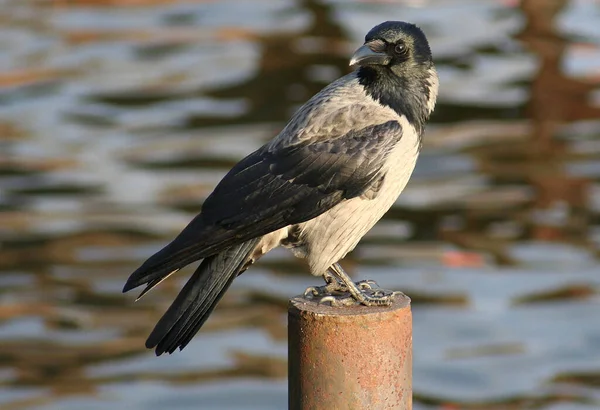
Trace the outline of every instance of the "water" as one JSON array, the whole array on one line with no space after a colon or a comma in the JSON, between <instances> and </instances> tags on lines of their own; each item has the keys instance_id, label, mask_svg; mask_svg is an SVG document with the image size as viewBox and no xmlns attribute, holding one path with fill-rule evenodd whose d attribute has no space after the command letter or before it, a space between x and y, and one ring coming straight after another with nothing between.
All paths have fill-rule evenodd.
<instances>
[{"instance_id":1,"label":"water","mask_svg":"<svg viewBox=\"0 0 600 410\"><path fill-rule=\"evenodd\" d=\"M600 5L593 1L428 0L393 2L339 1L249 1L233 2L3 0L0 4L0 311L0 408L5 409L199 409L281 409L286 407L286 300L316 282L287 251L277 249L236 282L204 329L182 353L157 358L143 347L145 337L175 296L186 275L181 274L139 302L119 292L130 271L179 231L231 165L277 133L298 106L330 81L348 71L347 59L370 27L391 17L419 23L430 38L441 80L441 94L414 177L393 209L344 262L357 278L374 278L384 286L403 290L413 298L415 408L587 410L600 408L600 264L600 99L598 69L600 65Z\"/></svg>"}]
</instances>

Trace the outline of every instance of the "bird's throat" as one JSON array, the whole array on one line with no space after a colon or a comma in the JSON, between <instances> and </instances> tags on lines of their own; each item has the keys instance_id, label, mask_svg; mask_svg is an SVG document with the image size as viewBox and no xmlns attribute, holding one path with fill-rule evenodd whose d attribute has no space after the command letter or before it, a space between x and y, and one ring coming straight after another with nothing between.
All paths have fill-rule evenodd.
<instances>
[{"instance_id":1,"label":"bird's throat","mask_svg":"<svg viewBox=\"0 0 600 410\"><path fill-rule=\"evenodd\" d=\"M430 113L428 106L429 95L433 92L427 79L421 79L417 77L407 77L396 74L386 67L378 67L364 66L358 70L357 75L359 82L364 88L367 94L381 104L387 106L395 111L398 115L405 116L408 120L415 128L419 135L422 136L425 124L429 117Z\"/></svg>"}]
</instances>

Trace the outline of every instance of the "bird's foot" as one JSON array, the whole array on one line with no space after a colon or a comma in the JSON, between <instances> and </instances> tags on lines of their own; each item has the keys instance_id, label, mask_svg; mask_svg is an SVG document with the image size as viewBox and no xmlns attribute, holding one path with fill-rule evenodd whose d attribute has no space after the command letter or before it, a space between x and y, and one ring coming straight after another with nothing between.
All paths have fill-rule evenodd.
<instances>
[{"instance_id":1,"label":"bird's foot","mask_svg":"<svg viewBox=\"0 0 600 410\"><path fill-rule=\"evenodd\" d=\"M332 276L326 276L327 285L306 288L304 295L311 299L319 299L319 303L329 303L333 306L356 306L360 305L371 306L388 306L392 304L396 294L401 294L401 292L393 292L381 289L375 281L371 280L364 280L356 282L352 282L352 286L348 286L343 282L338 280Z\"/></svg>"},{"instance_id":2,"label":"bird's foot","mask_svg":"<svg viewBox=\"0 0 600 410\"><path fill-rule=\"evenodd\" d=\"M388 306L394 303L394 296L401 294L401 292L394 292L382 289L379 286L374 280L365 280L353 282L338 263L334 263L331 267L323 276L327 285L307 288L303 295L307 298L314 299L319 298L319 304L328 302L333 306L352 306L356 305L373 306Z\"/></svg>"},{"instance_id":3,"label":"bird's foot","mask_svg":"<svg viewBox=\"0 0 600 410\"><path fill-rule=\"evenodd\" d=\"M347 292L347 288L345 284L337 279L337 278L328 272L323 275L326 285L320 286L316 286L308 287L305 291L303 296L311 298L319 297L323 297L327 295L331 295L335 293L343 293Z\"/></svg>"},{"instance_id":4,"label":"bird's foot","mask_svg":"<svg viewBox=\"0 0 600 410\"><path fill-rule=\"evenodd\" d=\"M321 286L315 286L307 288L304 293L304 296L311 298L320 297L332 297L336 295L342 295L350 292L347 286L343 283L332 277L332 280L325 285ZM363 290L371 290L379 287L375 281L371 280L362 280L364 281L354 282L358 289Z\"/></svg>"},{"instance_id":5,"label":"bird's foot","mask_svg":"<svg viewBox=\"0 0 600 410\"><path fill-rule=\"evenodd\" d=\"M381 289L366 289L368 290L363 290L356 295L347 292L345 295L331 295L321 298L320 303L325 303L329 302L333 307L344 307L364 305L365 306L390 306L394 301L395 295L402 295L402 292L394 292Z\"/></svg>"}]
</instances>

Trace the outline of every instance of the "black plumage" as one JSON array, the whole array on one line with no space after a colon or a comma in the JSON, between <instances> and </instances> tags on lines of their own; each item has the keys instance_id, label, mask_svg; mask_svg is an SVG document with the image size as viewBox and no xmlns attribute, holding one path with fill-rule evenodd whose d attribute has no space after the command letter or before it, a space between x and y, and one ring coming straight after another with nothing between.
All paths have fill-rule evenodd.
<instances>
[{"instance_id":1,"label":"black plumage","mask_svg":"<svg viewBox=\"0 0 600 410\"><path fill-rule=\"evenodd\" d=\"M432 77L427 70L412 70L409 64L402 64L410 58L417 64L424 64L431 60L431 52L427 41L422 31L413 24L401 22L384 22L371 30L365 37L366 42L372 42L390 55L392 67L377 65L367 65L359 68L357 75L367 94L384 105L388 106L401 115L406 116L410 123L414 125L421 136L430 112L427 102L431 97L432 89ZM399 52L394 49L400 43L406 47ZM409 56L405 50L412 50Z\"/></svg>"},{"instance_id":2,"label":"black plumage","mask_svg":"<svg viewBox=\"0 0 600 410\"><path fill-rule=\"evenodd\" d=\"M202 206L202 212L168 245L149 259L131 275L124 288L124 292L148 282L160 281L162 277L195 261L219 252L230 246L236 245L276 230L314 218L342 201L364 194L378 178L378 174L390 149L401 137L400 125L393 120L382 124L353 131L332 140L322 140L286 147L271 153L265 145L236 164L217 186Z\"/></svg>"},{"instance_id":3,"label":"black plumage","mask_svg":"<svg viewBox=\"0 0 600 410\"><path fill-rule=\"evenodd\" d=\"M282 132L274 139L243 159L230 170L203 204L201 211L172 242L146 260L127 280L123 291L146 285L140 297L181 268L198 260L203 260L171 306L157 324L145 344L149 348L156 348L157 355L185 347L200 328L235 278L265 253L280 245L291 248L296 255L306 259L313 275L322 275L354 248L360 239L391 206L408 181L418 155L425 122L433 109L437 93L437 78L426 39L420 29L410 23L386 22L370 31L363 46L357 50L350 63L360 68L327 86L297 111ZM340 281L352 287L351 279L336 265L335 273ZM362 297L359 303L389 303L386 298Z\"/></svg>"},{"instance_id":4,"label":"black plumage","mask_svg":"<svg viewBox=\"0 0 600 410\"><path fill-rule=\"evenodd\" d=\"M204 259L183 288L171 306L156 325L146 342L146 348L156 348L156 354L159 355L165 352L172 353L178 348L184 348L204 323L216 305L235 278L243 268L243 263L258 241L257 238L244 243L230 247L221 252Z\"/></svg>"}]
</instances>

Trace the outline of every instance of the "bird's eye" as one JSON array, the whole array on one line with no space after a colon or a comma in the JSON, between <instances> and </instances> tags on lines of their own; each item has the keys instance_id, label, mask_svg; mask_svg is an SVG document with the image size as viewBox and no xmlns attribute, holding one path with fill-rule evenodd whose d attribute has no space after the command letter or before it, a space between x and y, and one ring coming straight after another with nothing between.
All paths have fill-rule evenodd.
<instances>
[{"instance_id":1,"label":"bird's eye","mask_svg":"<svg viewBox=\"0 0 600 410\"><path fill-rule=\"evenodd\" d=\"M398 42L394 47L394 53L398 55L404 55L408 51L408 47L402 42Z\"/></svg>"}]
</instances>

